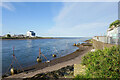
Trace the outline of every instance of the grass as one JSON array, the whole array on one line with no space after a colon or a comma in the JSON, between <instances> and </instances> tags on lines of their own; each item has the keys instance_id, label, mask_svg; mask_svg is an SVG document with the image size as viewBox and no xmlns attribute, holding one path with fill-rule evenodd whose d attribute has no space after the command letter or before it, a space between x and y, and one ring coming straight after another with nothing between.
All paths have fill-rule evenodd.
<instances>
[{"instance_id":1,"label":"grass","mask_svg":"<svg viewBox=\"0 0 120 80\"><path fill-rule=\"evenodd\" d=\"M93 43L92 39L91 38L89 43Z\"/></svg>"},{"instance_id":2,"label":"grass","mask_svg":"<svg viewBox=\"0 0 120 80\"><path fill-rule=\"evenodd\" d=\"M85 56L82 58L82 62L81 64L86 66L87 67L86 72L86 74L84 75L78 75L73 79L76 80L77 80L81 78L120 78L120 46L114 46L110 48L106 48L103 50L97 50L94 52L90 52Z\"/></svg>"}]
</instances>

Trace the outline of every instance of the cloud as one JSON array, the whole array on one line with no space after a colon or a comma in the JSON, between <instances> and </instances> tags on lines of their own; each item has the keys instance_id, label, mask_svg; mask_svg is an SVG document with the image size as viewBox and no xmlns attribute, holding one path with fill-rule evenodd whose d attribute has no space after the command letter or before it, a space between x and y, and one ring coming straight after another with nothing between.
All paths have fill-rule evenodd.
<instances>
[{"instance_id":1,"label":"cloud","mask_svg":"<svg viewBox=\"0 0 120 80\"><path fill-rule=\"evenodd\" d=\"M54 26L50 29L49 30L49 35L58 36L91 36L100 35L106 32L107 29L109 25L111 20L114 20L115 15L118 13L114 11L112 11L113 10L109 7L114 4L104 3L93 3L95 2L87 3L88 2L83 3L79 2L80 3L64 3L64 6L59 13L58 16L54 17L55 25L56 26ZM109 10L110 8L111 10L110 12ZM111 14L114 12L115 14ZM112 15L112 17L110 16Z\"/></svg>"},{"instance_id":2,"label":"cloud","mask_svg":"<svg viewBox=\"0 0 120 80\"><path fill-rule=\"evenodd\" d=\"M83 37L88 36L92 37L90 36L100 35L104 33L105 31L106 33L107 27L105 26L108 26L108 23L85 23L87 24L83 24L75 25L75 26L70 28L66 27L54 27L49 30L49 35L58 36L69 36L70 38L70 36L74 37L78 37L83 36Z\"/></svg>"},{"instance_id":3,"label":"cloud","mask_svg":"<svg viewBox=\"0 0 120 80\"><path fill-rule=\"evenodd\" d=\"M1 4L0 2L0 6L10 11L14 11L15 9L15 7L9 2L2 2Z\"/></svg>"}]
</instances>

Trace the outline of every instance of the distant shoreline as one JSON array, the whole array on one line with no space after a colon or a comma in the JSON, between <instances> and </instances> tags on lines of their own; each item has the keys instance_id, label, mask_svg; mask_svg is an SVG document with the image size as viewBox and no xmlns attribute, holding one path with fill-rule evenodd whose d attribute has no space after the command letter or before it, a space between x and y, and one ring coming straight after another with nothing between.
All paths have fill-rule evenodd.
<instances>
[{"instance_id":1,"label":"distant shoreline","mask_svg":"<svg viewBox=\"0 0 120 80\"><path fill-rule=\"evenodd\" d=\"M25 38L16 37L12 37L6 38L8 37L1 37L0 39L3 40L27 40L40 39L77 39L82 37L37 37Z\"/></svg>"},{"instance_id":2,"label":"distant shoreline","mask_svg":"<svg viewBox=\"0 0 120 80\"><path fill-rule=\"evenodd\" d=\"M62 39L64 38L59 38L47 37L38 37L40 38L36 37L38 38L34 37L36 38L0 38L0 39L5 40L26 40L39 39Z\"/></svg>"}]
</instances>

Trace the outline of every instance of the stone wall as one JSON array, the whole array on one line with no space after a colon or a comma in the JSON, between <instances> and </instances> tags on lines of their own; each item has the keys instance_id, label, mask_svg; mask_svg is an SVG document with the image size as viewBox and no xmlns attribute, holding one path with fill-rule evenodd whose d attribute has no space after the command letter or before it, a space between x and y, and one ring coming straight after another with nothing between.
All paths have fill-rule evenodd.
<instances>
[{"instance_id":1,"label":"stone wall","mask_svg":"<svg viewBox=\"0 0 120 80\"><path fill-rule=\"evenodd\" d=\"M114 44L109 44L98 41L97 41L93 39L92 38L93 43L93 47L96 49L104 49L106 47L111 47L116 45Z\"/></svg>"}]
</instances>

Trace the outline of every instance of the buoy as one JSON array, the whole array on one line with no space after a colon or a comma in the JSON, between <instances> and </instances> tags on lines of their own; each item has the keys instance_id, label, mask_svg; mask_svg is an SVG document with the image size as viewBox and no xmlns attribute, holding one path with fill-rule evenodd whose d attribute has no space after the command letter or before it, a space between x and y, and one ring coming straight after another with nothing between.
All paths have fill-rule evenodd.
<instances>
[{"instance_id":1,"label":"buoy","mask_svg":"<svg viewBox=\"0 0 120 80\"><path fill-rule=\"evenodd\" d=\"M10 70L12 75L14 75L14 69L13 66Z\"/></svg>"},{"instance_id":2,"label":"buoy","mask_svg":"<svg viewBox=\"0 0 120 80\"><path fill-rule=\"evenodd\" d=\"M51 61L48 60L45 62L49 63Z\"/></svg>"},{"instance_id":3,"label":"buoy","mask_svg":"<svg viewBox=\"0 0 120 80\"><path fill-rule=\"evenodd\" d=\"M76 43L74 43L74 46L76 46Z\"/></svg>"},{"instance_id":4,"label":"buoy","mask_svg":"<svg viewBox=\"0 0 120 80\"><path fill-rule=\"evenodd\" d=\"M54 54L51 56L56 57L56 55Z\"/></svg>"},{"instance_id":5,"label":"buoy","mask_svg":"<svg viewBox=\"0 0 120 80\"><path fill-rule=\"evenodd\" d=\"M38 56L37 58L37 62L42 62L42 58L41 60Z\"/></svg>"},{"instance_id":6,"label":"buoy","mask_svg":"<svg viewBox=\"0 0 120 80\"><path fill-rule=\"evenodd\" d=\"M12 67L10 70L10 71L12 75L17 74L17 70Z\"/></svg>"},{"instance_id":7,"label":"buoy","mask_svg":"<svg viewBox=\"0 0 120 80\"><path fill-rule=\"evenodd\" d=\"M13 48L13 56L12 54L13 58L12 63L11 64L9 68L8 68L6 73L5 74L10 70L11 74L13 75L19 73L17 72L21 72L20 69L18 69L20 67L24 73L24 71L22 67L19 63L16 57L15 58L14 50L14 46ZM13 69L15 68L13 66L15 60L16 66L18 68Z\"/></svg>"}]
</instances>

